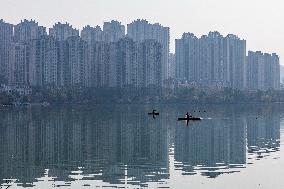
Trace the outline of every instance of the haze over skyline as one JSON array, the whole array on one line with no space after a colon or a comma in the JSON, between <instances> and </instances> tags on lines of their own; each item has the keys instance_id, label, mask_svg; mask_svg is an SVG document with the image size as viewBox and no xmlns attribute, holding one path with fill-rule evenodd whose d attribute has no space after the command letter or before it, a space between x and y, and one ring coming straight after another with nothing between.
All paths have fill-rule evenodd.
<instances>
[{"instance_id":1,"label":"haze over skyline","mask_svg":"<svg viewBox=\"0 0 284 189\"><path fill-rule=\"evenodd\" d=\"M280 55L280 57L284 56L284 26L281 22L284 16L284 12L280 10L284 9L284 2L280 0L272 0L268 2L264 0L252 0L248 1L244 0L235 1L221 0L210 1L206 0L145 0L141 1L133 0L84 0L84 2L76 0L48 0L50 1L28 0L23 1L17 0L2 0L0 8L1 16L5 21L14 24L18 23L24 19L35 19L41 26L50 27L56 22L68 22L80 30L87 25L93 26L98 25L102 26L104 21L117 20L126 25L136 19L146 19L152 23L160 23L171 28L171 52L174 52L174 40L181 37L184 32L190 32L199 36L206 34L210 31L219 31L222 35L235 34L242 38L247 40L247 50L268 52L270 53L274 52Z\"/></svg>"}]
</instances>

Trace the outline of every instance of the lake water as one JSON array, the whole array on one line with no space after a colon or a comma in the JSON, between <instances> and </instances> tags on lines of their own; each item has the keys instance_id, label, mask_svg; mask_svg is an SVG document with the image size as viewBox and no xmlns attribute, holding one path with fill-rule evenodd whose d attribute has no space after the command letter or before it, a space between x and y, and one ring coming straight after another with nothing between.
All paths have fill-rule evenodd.
<instances>
[{"instance_id":1,"label":"lake water","mask_svg":"<svg viewBox=\"0 0 284 189\"><path fill-rule=\"evenodd\" d=\"M154 107L150 105L99 105L97 106L75 106L10 108L0 108L0 177L1 189L29 187L43 189L58 187L75 189L82 188L134 188L209 189L246 189L261 188L266 189L275 188L279 189L284 188L284 146L284 109L282 105L159 105ZM188 111L197 117L202 117L203 121L185 123L176 121L178 117L182 117ZM162 114L154 119L146 114L156 108Z\"/></svg>"}]
</instances>

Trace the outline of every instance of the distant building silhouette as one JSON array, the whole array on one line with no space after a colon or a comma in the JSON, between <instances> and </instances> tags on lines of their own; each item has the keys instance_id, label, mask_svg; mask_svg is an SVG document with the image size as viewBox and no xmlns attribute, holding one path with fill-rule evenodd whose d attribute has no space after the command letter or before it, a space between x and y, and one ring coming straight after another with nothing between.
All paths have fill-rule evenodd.
<instances>
[{"instance_id":1,"label":"distant building silhouette","mask_svg":"<svg viewBox=\"0 0 284 189\"><path fill-rule=\"evenodd\" d=\"M25 19L25 20L18 24L14 26L14 38L16 42L28 42L31 40L41 38L39 37L47 35L46 30L46 28L42 26L39 26L37 22L33 20L28 21L28 20Z\"/></svg>"},{"instance_id":2,"label":"distant building silhouette","mask_svg":"<svg viewBox=\"0 0 284 189\"><path fill-rule=\"evenodd\" d=\"M280 88L280 68L279 59L278 55L274 54L263 53L259 51L255 52L249 51L248 53L247 62L248 60L247 69L247 88L250 90L271 90L269 89L279 90Z\"/></svg>"},{"instance_id":3,"label":"distant building silhouette","mask_svg":"<svg viewBox=\"0 0 284 189\"><path fill-rule=\"evenodd\" d=\"M175 57L176 55L172 53L169 54L169 58L168 73L169 79L175 79L176 77L175 71L176 69L176 59Z\"/></svg>"},{"instance_id":4,"label":"distant building silhouette","mask_svg":"<svg viewBox=\"0 0 284 189\"><path fill-rule=\"evenodd\" d=\"M29 78L29 82L31 86L38 86L42 87L53 86L57 86L58 82L58 47L59 49L58 43L55 39L54 37L48 36L43 36L43 37L31 41L30 47L30 51Z\"/></svg>"},{"instance_id":5,"label":"distant building silhouette","mask_svg":"<svg viewBox=\"0 0 284 189\"><path fill-rule=\"evenodd\" d=\"M11 51L10 46L13 40L13 25L5 22L4 22L2 18L0 21L0 84L8 83L12 76L11 64L10 55Z\"/></svg>"},{"instance_id":6,"label":"distant building silhouette","mask_svg":"<svg viewBox=\"0 0 284 189\"><path fill-rule=\"evenodd\" d=\"M13 42L10 46L10 65L9 67L10 71L10 75L9 84L14 85L22 86L26 85L30 86L30 72L32 72L29 68L31 64L30 59L30 46L26 43L17 42Z\"/></svg>"},{"instance_id":7,"label":"distant building silhouette","mask_svg":"<svg viewBox=\"0 0 284 189\"><path fill-rule=\"evenodd\" d=\"M45 87L69 87L73 86L82 87L109 88L154 88L169 87L173 88L181 83L185 86L219 88L228 88L240 90L280 90L280 78L279 57L275 54L270 54L258 52L250 52L246 58L246 41L234 35L230 34L225 37L218 32L211 32L198 38L193 33L184 33L181 39L176 39L175 54L169 54L170 29L159 24L152 24L147 21L138 19L127 25L127 35L125 31L125 26L114 20L103 23L103 30L100 26L92 27L88 25L83 28L81 32L68 23L56 23L49 30L49 34L46 33L46 28L40 25L34 20L24 20L15 26L0 20L0 83L12 86Z\"/></svg>"},{"instance_id":8,"label":"distant building silhouette","mask_svg":"<svg viewBox=\"0 0 284 189\"><path fill-rule=\"evenodd\" d=\"M170 35L170 31L169 27L165 27L157 23L155 24L151 24L147 21L145 20L136 20L131 23L127 25L127 36L131 38L135 41L137 42L141 42L147 39L151 39L155 40L161 44L162 50L162 58L161 56L162 62L162 81L163 81L169 78L168 72L169 56L169 51Z\"/></svg>"},{"instance_id":9,"label":"distant building silhouette","mask_svg":"<svg viewBox=\"0 0 284 189\"><path fill-rule=\"evenodd\" d=\"M125 37L125 26L120 23L120 22L112 20L111 22L105 22L103 26L103 30L105 37L105 39L104 40L108 42L116 42L120 39L124 37Z\"/></svg>"},{"instance_id":10,"label":"distant building silhouette","mask_svg":"<svg viewBox=\"0 0 284 189\"><path fill-rule=\"evenodd\" d=\"M124 38L115 43L96 42L94 46L94 63L95 63L92 75L95 77L93 79L95 87L111 87L124 88L128 87L137 88L154 86L158 87L161 86L161 48L159 43L153 40L146 40L142 42L135 42L129 38Z\"/></svg>"},{"instance_id":11,"label":"distant building silhouette","mask_svg":"<svg viewBox=\"0 0 284 189\"><path fill-rule=\"evenodd\" d=\"M68 23L63 24L59 22L53 26L53 27L49 29L49 35L53 36L56 40L62 41L67 40L67 38L74 36L79 36L79 30L73 28L73 26Z\"/></svg>"},{"instance_id":12,"label":"distant building silhouette","mask_svg":"<svg viewBox=\"0 0 284 189\"><path fill-rule=\"evenodd\" d=\"M176 39L176 75L177 79L191 83L194 85L207 86L229 87L235 89L244 89L245 85L245 72L246 50L246 44L245 40L240 40L237 36L231 35L224 37L218 32L211 32L206 36L202 36L201 38L197 38L193 33L184 33L181 39Z\"/></svg>"}]
</instances>

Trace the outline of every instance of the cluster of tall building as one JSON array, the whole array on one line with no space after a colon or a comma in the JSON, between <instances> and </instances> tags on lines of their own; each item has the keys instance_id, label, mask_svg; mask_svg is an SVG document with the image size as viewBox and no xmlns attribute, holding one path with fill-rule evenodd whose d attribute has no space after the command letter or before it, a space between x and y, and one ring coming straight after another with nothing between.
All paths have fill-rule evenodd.
<instances>
[{"instance_id":1,"label":"cluster of tall building","mask_svg":"<svg viewBox=\"0 0 284 189\"><path fill-rule=\"evenodd\" d=\"M247 67L248 65L247 74L247 84L249 89L260 90L279 89L280 87L280 73L279 58L275 53L271 54L265 53L259 52L261 51L255 52L249 51L248 54Z\"/></svg>"},{"instance_id":2,"label":"cluster of tall building","mask_svg":"<svg viewBox=\"0 0 284 189\"><path fill-rule=\"evenodd\" d=\"M217 32L212 32L199 38L191 33L184 33L181 39L175 39L175 54L171 54L169 50L170 36L170 29L159 24L152 24L145 20L135 20L126 27L117 21L105 22L103 28L87 26L80 31L74 28L67 23L57 23L47 32L46 28L34 21L25 20L15 26L0 20L0 84L16 86L47 87L51 86L60 87L71 87L75 86L92 87L116 87L120 88L129 87L141 88L154 86L159 87L164 86L170 78L182 83L186 83L194 86L225 87L241 90L267 90L280 88L280 72L279 57L275 54L264 54L260 52L246 52L246 41L234 35L223 36Z\"/></svg>"},{"instance_id":3,"label":"cluster of tall building","mask_svg":"<svg viewBox=\"0 0 284 189\"><path fill-rule=\"evenodd\" d=\"M225 37L218 32L211 32L207 35L204 35L199 38L191 33L184 33L181 39L176 39L176 78L180 81L187 81L190 85L203 86L226 87L241 90L259 90L280 89L280 70L279 57L275 54L263 54L260 52L253 53L249 52L247 57L246 45L246 41L234 35L229 34Z\"/></svg>"},{"instance_id":4,"label":"cluster of tall building","mask_svg":"<svg viewBox=\"0 0 284 189\"><path fill-rule=\"evenodd\" d=\"M144 20L137 20L127 26L129 32L126 34L124 25L117 21L105 22L102 30L98 25L97 27L85 26L81 32L67 23L58 23L49 29L48 35L45 27L40 26L34 21L25 20L15 26L0 20L0 74L2 84L22 86L43 87L53 86L60 87L65 86L70 87L74 86L95 87L140 87L161 86L163 80L167 78L167 69L169 50L169 29L158 24L151 24Z\"/></svg>"}]
</instances>

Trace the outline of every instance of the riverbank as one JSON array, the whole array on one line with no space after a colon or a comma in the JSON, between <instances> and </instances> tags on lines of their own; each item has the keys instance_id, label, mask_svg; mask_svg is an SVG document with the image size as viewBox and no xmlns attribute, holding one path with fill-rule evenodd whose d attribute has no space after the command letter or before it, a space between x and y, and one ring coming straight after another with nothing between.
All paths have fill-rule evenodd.
<instances>
[{"instance_id":1,"label":"riverbank","mask_svg":"<svg viewBox=\"0 0 284 189\"><path fill-rule=\"evenodd\" d=\"M194 88L163 89L122 89L110 89L76 88L71 88L57 89L51 88L53 89L33 89L32 94L23 96L24 95L0 93L0 105L5 106L16 106L39 105L62 104L104 104L108 103L125 104L134 104L171 103L211 104L214 103L220 104L253 103L284 103L284 91L240 91L229 89L221 89L209 90Z\"/></svg>"}]
</instances>

